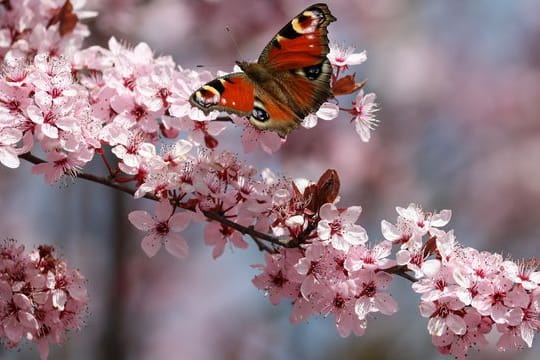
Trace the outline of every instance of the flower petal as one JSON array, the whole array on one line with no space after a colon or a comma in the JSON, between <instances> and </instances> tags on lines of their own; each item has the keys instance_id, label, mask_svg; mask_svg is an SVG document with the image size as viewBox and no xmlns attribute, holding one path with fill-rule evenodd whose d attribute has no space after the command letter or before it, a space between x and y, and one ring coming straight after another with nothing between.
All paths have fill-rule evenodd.
<instances>
[{"instance_id":1,"label":"flower petal","mask_svg":"<svg viewBox=\"0 0 540 360\"><path fill-rule=\"evenodd\" d=\"M161 237L158 236L154 234L150 234L150 235L145 236L141 242L141 247L148 257L152 257L157 254L157 253L161 247Z\"/></svg>"},{"instance_id":2,"label":"flower petal","mask_svg":"<svg viewBox=\"0 0 540 360\"><path fill-rule=\"evenodd\" d=\"M165 239L165 247L168 252L172 255L179 258L183 258L187 256L189 252L189 248L187 243L181 235L173 233L170 233Z\"/></svg>"},{"instance_id":3,"label":"flower petal","mask_svg":"<svg viewBox=\"0 0 540 360\"><path fill-rule=\"evenodd\" d=\"M169 220L169 225L171 230L174 231L178 231L176 232L182 231L187 228L192 218L191 214L186 211L182 211L182 212L175 213Z\"/></svg>"},{"instance_id":4,"label":"flower petal","mask_svg":"<svg viewBox=\"0 0 540 360\"><path fill-rule=\"evenodd\" d=\"M144 231L148 231L155 226L155 222L152 217L148 212L141 210L137 210L131 212L128 216L129 221L138 229Z\"/></svg>"}]
</instances>

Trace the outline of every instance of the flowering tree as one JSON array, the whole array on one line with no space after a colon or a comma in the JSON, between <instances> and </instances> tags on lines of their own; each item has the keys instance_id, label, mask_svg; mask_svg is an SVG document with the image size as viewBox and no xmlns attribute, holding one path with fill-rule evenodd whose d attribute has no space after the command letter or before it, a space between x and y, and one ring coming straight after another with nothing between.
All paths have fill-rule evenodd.
<instances>
[{"instance_id":1,"label":"flowering tree","mask_svg":"<svg viewBox=\"0 0 540 360\"><path fill-rule=\"evenodd\" d=\"M536 261L513 261L496 254L482 252L458 243L452 230L445 229L451 218L451 211L425 212L417 204L396 208L398 215L396 222L381 221L382 242L369 242L366 230L356 223L363 208L339 206L340 177L334 169L325 170L317 181L292 179L246 163L222 145L218 136L233 123L243 128L242 143L245 153L259 149L271 154L287 140L272 132L260 131L238 116L219 117L217 113L206 116L187 101L194 89L213 78L209 72L181 68L169 57L156 57L144 42L130 49L111 37L107 48L96 46L82 48L83 39L90 33L82 21L96 14L81 9L83 1L6 0L0 3L0 51L3 61L0 82L0 162L7 168L18 168L21 159L35 164L31 170L52 184L65 177L89 180L156 203L154 214L138 209L127 216L134 226L145 233L140 247L151 258L162 248L179 259L188 255L190 240L180 235L192 222L205 224L204 242L213 247L213 258L220 257L227 245L242 249L255 244L265 257L252 284L264 291L273 305L285 299L293 304L289 320L296 324L316 315L333 316L340 336L363 335L372 313L394 314L399 306L387 289L396 276L409 281L420 296L420 314L428 319L428 331L437 350L463 360L470 349L484 347L487 333L498 332L497 349L504 350L531 347L535 333L540 329L540 274ZM48 358L48 343L60 343L65 331L79 328L81 316L88 302L84 277L56 255L53 248L44 244L28 254L12 239L0 246L0 336L7 347L16 347L24 337L39 344L41 358ZM365 143L377 123L375 94L362 91L366 81L356 82L354 75L345 74L349 66L364 63L366 55L346 46L331 44L330 60L333 66L332 87L334 95L356 94L350 107L332 99L303 121L304 128L316 127L318 119L334 120L342 113ZM101 162L107 176L99 176L84 171L91 161ZM109 151L116 157L114 162L107 160Z\"/></svg>"}]
</instances>

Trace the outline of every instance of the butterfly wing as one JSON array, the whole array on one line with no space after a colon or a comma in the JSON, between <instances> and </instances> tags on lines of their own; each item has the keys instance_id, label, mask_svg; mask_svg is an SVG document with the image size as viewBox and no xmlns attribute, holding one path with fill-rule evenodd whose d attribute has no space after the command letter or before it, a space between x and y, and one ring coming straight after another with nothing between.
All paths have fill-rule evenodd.
<instances>
[{"instance_id":1,"label":"butterfly wing","mask_svg":"<svg viewBox=\"0 0 540 360\"><path fill-rule=\"evenodd\" d=\"M290 119L295 118L296 114L285 104L268 95L265 90L252 81L245 73L234 73L217 78L203 85L191 95L189 100L192 105L200 109L206 114L214 110L223 111L249 117L249 121L261 129L268 129L273 130L283 135L287 134L291 129L290 125L291 123ZM292 125L296 124L293 120Z\"/></svg>"},{"instance_id":2,"label":"butterfly wing","mask_svg":"<svg viewBox=\"0 0 540 360\"><path fill-rule=\"evenodd\" d=\"M252 113L254 102L255 84L243 73L233 73L222 77L218 77L202 86L191 95L189 100L192 105L200 109L206 114L214 110L230 112L238 114L242 116L248 116Z\"/></svg>"},{"instance_id":3,"label":"butterfly wing","mask_svg":"<svg viewBox=\"0 0 540 360\"><path fill-rule=\"evenodd\" d=\"M328 43L327 30L328 25L337 19L331 13L326 4L318 3L307 8L294 18L278 32L265 48L258 59L258 63L264 65L270 69L276 71L284 71L294 69L300 69L317 65L324 61L329 51Z\"/></svg>"},{"instance_id":4,"label":"butterfly wing","mask_svg":"<svg viewBox=\"0 0 540 360\"><path fill-rule=\"evenodd\" d=\"M285 25L264 49L259 58L257 72L264 71L273 76L266 81L257 81L258 85L267 93L259 99L269 110L269 120L263 124L252 117L250 121L259 128L286 129L286 133L298 126L304 117L318 109L332 94L330 83L332 68L327 58L329 52L327 30L328 25L336 19L330 12L326 4L316 4L307 8ZM274 116L271 110L276 105L290 109L294 116L286 118ZM259 73L253 74L248 70L244 69L250 78L263 77Z\"/></svg>"}]
</instances>

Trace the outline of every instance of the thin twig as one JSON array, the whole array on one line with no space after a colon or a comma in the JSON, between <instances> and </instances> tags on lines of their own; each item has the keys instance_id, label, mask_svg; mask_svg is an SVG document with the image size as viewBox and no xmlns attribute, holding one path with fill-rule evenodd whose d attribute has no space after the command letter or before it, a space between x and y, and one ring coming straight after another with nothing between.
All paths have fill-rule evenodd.
<instances>
[{"instance_id":1,"label":"thin twig","mask_svg":"<svg viewBox=\"0 0 540 360\"><path fill-rule=\"evenodd\" d=\"M417 280L406 271L408 271L406 267L407 266L401 266L397 265L388 269L379 270L390 274L394 274L404 278L412 282L416 282Z\"/></svg>"}]
</instances>

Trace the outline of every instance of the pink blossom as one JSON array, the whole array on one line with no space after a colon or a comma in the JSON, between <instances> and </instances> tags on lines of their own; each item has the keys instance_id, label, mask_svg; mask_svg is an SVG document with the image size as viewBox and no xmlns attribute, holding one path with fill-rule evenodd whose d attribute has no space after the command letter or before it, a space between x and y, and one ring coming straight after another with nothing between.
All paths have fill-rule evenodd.
<instances>
[{"instance_id":1,"label":"pink blossom","mask_svg":"<svg viewBox=\"0 0 540 360\"><path fill-rule=\"evenodd\" d=\"M481 315L489 315L496 324L504 324L517 325L522 321L523 313L520 307L527 307L529 299L526 293L517 287L513 287L513 282L504 277L497 277L497 278L480 282L478 286L478 294L473 299L471 304Z\"/></svg>"},{"instance_id":2,"label":"pink blossom","mask_svg":"<svg viewBox=\"0 0 540 360\"><path fill-rule=\"evenodd\" d=\"M191 219L191 215L184 211L183 212L173 213L173 207L166 198L157 203L156 208L156 215L154 216L143 210L138 210L131 212L128 216L131 223L138 229L148 233L143 239L141 243L142 250L151 258L159 251L163 243L170 254L180 258L188 255L188 245L185 239L181 235L174 233L182 231L187 227Z\"/></svg>"},{"instance_id":3,"label":"pink blossom","mask_svg":"<svg viewBox=\"0 0 540 360\"><path fill-rule=\"evenodd\" d=\"M216 121L203 121L193 120L189 118L166 118L165 121L168 127L174 128L180 130L188 131L188 139L197 145L204 145L209 148L214 148L217 144L213 144L217 142L216 137L226 129L226 126L224 122Z\"/></svg>"},{"instance_id":4,"label":"pink blossom","mask_svg":"<svg viewBox=\"0 0 540 360\"><path fill-rule=\"evenodd\" d=\"M338 44L332 41L329 46L330 47L330 51L327 56L330 61L332 65L343 68L346 68L350 65L357 65L362 63L367 60L366 50L359 53L354 53L355 47L353 46L346 46L343 44Z\"/></svg>"},{"instance_id":5,"label":"pink blossom","mask_svg":"<svg viewBox=\"0 0 540 360\"><path fill-rule=\"evenodd\" d=\"M396 261L398 265L405 265L408 269L413 271L415 278L419 279L423 277L424 275L431 276L438 272L440 268L441 264L439 260L435 259L426 259L426 255L424 250L418 243L414 243L414 244L406 249L399 250L396 254Z\"/></svg>"},{"instance_id":6,"label":"pink blossom","mask_svg":"<svg viewBox=\"0 0 540 360\"><path fill-rule=\"evenodd\" d=\"M328 291L320 296L320 301L325 305L322 309L322 314L333 314L335 318L335 322L338 332L341 337L346 337L353 333L357 336L362 336L365 332L367 326L367 322L365 318L359 318L355 312L355 297L356 287L353 281L349 280L332 285L330 285Z\"/></svg>"},{"instance_id":7,"label":"pink blossom","mask_svg":"<svg viewBox=\"0 0 540 360\"><path fill-rule=\"evenodd\" d=\"M425 235L431 230L445 226L450 220L451 214L451 210L443 210L438 213L424 213L418 205L411 203L407 208L395 207L399 215L395 226L384 219L381 223L381 230L385 238L395 243L403 244L403 248L421 242L421 237Z\"/></svg>"},{"instance_id":8,"label":"pink blossom","mask_svg":"<svg viewBox=\"0 0 540 360\"><path fill-rule=\"evenodd\" d=\"M539 294L536 293L531 296L530 302L527 307L523 309L524 313L522 322L517 325L497 324L497 328L501 334L501 336L497 342L497 347L500 351L520 349L526 345L530 348L532 345L535 333L540 332L540 322L539 318L540 314L540 309Z\"/></svg>"},{"instance_id":9,"label":"pink blossom","mask_svg":"<svg viewBox=\"0 0 540 360\"><path fill-rule=\"evenodd\" d=\"M398 308L396 301L387 293L381 290L387 289L392 280L392 276L384 272L379 272L375 273L373 270L365 269L359 272L354 278L356 283L357 289L355 308L355 313L360 319L364 319L370 312L380 312L386 315L390 315L396 312Z\"/></svg>"},{"instance_id":10,"label":"pink blossom","mask_svg":"<svg viewBox=\"0 0 540 360\"><path fill-rule=\"evenodd\" d=\"M214 247L212 254L214 259L222 255L226 244L230 241L233 246L244 249L248 247L247 242L242 238L242 234L235 230L217 222L210 222L205 228L205 243L208 245L213 245Z\"/></svg>"},{"instance_id":11,"label":"pink blossom","mask_svg":"<svg viewBox=\"0 0 540 360\"><path fill-rule=\"evenodd\" d=\"M76 156L78 154L69 154L58 152L50 152L48 155L48 162L35 165L32 168L32 174L43 174L47 183L51 184L59 180L65 175L75 177L79 172L84 162L80 161Z\"/></svg>"},{"instance_id":12,"label":"pink blossom","mask_svg":"<svg viewBox=\"0 0 540 360\"><path fill-rule=\"evenodd\" d=\"M38 344L42 360L47 358L49 343L61 343L65 331L79 329L81 315L85 310L88 301L84 277L76 270L71 268L61 259L55 256L53 247L43 245L29 254L24 254L24 246L17 246L14 240L3 243L0 248L0 337L4 338L9 347L16 347L23 338L34 341Z\"/></svg>"},{"instance_id":13,"label":"pink blossom","mask_svg":"<svg viewBox=\"0 0 540 360\"><path fill-rule=\"evenodd\" d=\"M265 130L261 130L248 123L247 119L240 118L236 118L235 123L243 125L244 126L243 133L241 138L243 147L245 153L250 153L260 147L265 153L272 154L278 150L285 141L278 134L272 131Z\"/></svg>"},{"instance_id":14,"label":"pink blossom","mask_svg":"<svg viewBox=\"0 0 540 360\"><path fill-rule=\"evenodd\" d=\"M369 142L371 135L371 131L373 131L379 122L375 117L374 113L379 110L377 102L375 104L376 95L373 93L364 94L363 89L358 92L356 99L353 102L353 108L352 113L353 117L351 121L355 124L356 131L364 142Z\"/></svg>"},{"instance_id":15,"label":"pink blossom","mask_svg":"<svg viewBox=\"0 0 540 360\"><path fill-rule=\"evenodd\" d=\"M344 265L347 270L352 271L357 271L363 269L369 269L373 270L380 269L386 269L395 265L395 261L388 259L391 253L392 243L388 241L383 241L370 248L363 246L355 246L350 249L349 253Z\"/></svg>"},{"instance_id":16,"label":"pink blossom","mask_svg":"<svg viewBox=\"0 0 540 360\"><path fill-rule=\"evenodd\" d=\"M332 204L324 204L320 210L320 219L317 230L319 237L324 241L330 242L337 250L347 251L351 246L365 243L368 239L365 229L358 225L354 224L357 220L362 210L360 206L353 206L345 209L339 210Z\"/></svg>"},{"instance_id":17,"label":"pink blossom","mask_svg":"<svg viewBox=\"0 0 540 360\"><path fill-rule=\"evenodd\" d=\"M465 309L463 318L467 328L466 332L460 335L456 334L447 327L443 334L440 336L433 336L432 339L433 344L438 347L439 352L443 354L452 354L457 360L465 360L467 357L468 350L472 348L480 348L485 347L488 343L485 336L491 330L491 325L487 323L485 318L481 317L476 311L470 308Z\"/></svg>"},{"instance_id":18,"label":"pink blossom","mask_svg":"<svg viewBox=\"0 0 540 360\"><path fill-rule=\"evenodd\" d=\"M284 298L295 299L299 291L300 285L295 279L293 266L301 255L297 249L282 249L279 254L265 254L265 264L256 266L264 272L253 278L252 283L258 288L264 290L270 301L273 305L277 305Z\"/></svg>"},{"instance_id":19,"label":"pink blossom","mask_svg":"<svg viewBox=\"0 0 540 360\"><path fill-rule=\"evenodd\" d=\"M329 262L322 261L324 256L330 257L333 255L328 251L327 247L320 243L315 243L306 246L305 256L300 259L294 267L298 274L303 277L300 291L302 295L306 300L310 300L310 296L320 285L325 286L324 282L326 279L328 274L332 272Z\"/></svg>"},{"instance_id":20,"label":"pink blossom","mask_svg":"<svg viewBox=\"0 0 540 360\"><path fill-rule=\"evenodd\" d=\"M324 102L315 114L310 114L304 118L302 122L302 126L306 128L312 128L316 126L319 118L323 120L329 121L335 119L339 114L339 105L329 102Z\"/></svg>"},{"instance_id":21,"label":"pink blossom","mask_svg":"<svg viewBox=\"0 0 540 360\"><path fill-rule=\"evenodd\" d=\"M450 297L443 297L435 301L422 302L420 305L420 311L423 317L429 317L428 328L430 335L437 336L442 336L447 329L457 335L463 335L466 331L466 324L460 311L464 308L464 304L456 298Z\"/></svg>"}]
</instances>

